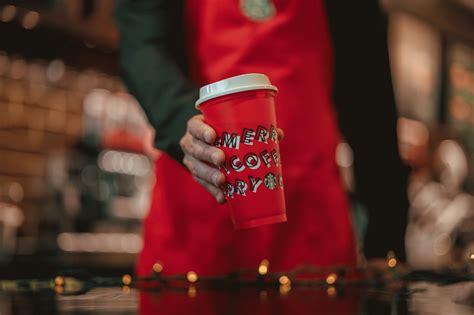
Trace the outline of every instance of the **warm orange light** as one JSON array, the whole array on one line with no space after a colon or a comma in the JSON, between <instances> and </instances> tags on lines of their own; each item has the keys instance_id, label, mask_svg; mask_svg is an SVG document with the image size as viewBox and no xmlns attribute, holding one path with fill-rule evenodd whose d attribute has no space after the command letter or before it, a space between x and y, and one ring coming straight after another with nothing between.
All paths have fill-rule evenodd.
<instances>
[{"instance_id":1,"label":"warm orange light","mask_svg":"<svg viewBox=\"0 0 474 315\"><path fill-rule=\"evenodd\" d=\"M337 274L333 273L329 274L331 275L328 275L326 279L326 283L330 285L334 284L337 280Z\"/></svg>"},{"instance_id":2,"label":"warm orange light","mask_svg":"<svg viewBox=\"0 0 474 315\"><path fill-rule=\"evenodd\" d=\"M387 261L387 265L391 268L394 268L397 264L397 260L395 258L391 258Z\"/></svg>"},{"instance_id":3,"label":"warm orange light","mask_svg":"<svg viewBox=\"0 0 474 315\"><path fill-rule=\"evenodd\" d=\"M269 262L267 259L264 259L260 264L258 269L258 273L261 275L263 275L267 274L268 270Z\"/></svg>"},{"instance_id":4,"label":"warm orange light","mask_svg":"<svg viewBox=\"0 0 474 315\"><path fill-rule=\"evenodd\" d=\"M198 278L198 276L195 271L190 271L188 272L186 277L188 281L192 283L197 282Z\"/></svg>"},{"instance_id":5,"label":"warm orange light","mask_svg":"<svg viewBox=\"0 0 474 315\"><path fill-rule=\"evenodd\" d=\"M161 264L157 262L157 264L156 262L153 266L153 271L157 273L160 273L163 269L163 268L162 264Z\"/></svg>"},{"instance_id":6,"label":"warm orange light","mask_svg":"<svg viewBox=\"0 0 474 315\"><path fill-rule=\"evenodd\" d=\"M130 275L126 274L122 276L122 283L127 286L131 284L132 280L132 277Z\"/></svg>"},{"instance_id":7,"label":"warm orange light","mask_svg":"<svg viewBox=\"0 0 474 315\"><path fill-rule=\"evenodd\" d=\"M290 279L286 276L281 276L279 279L279 283L282 285L287 285L291 284L291 283Z\"/></svg>"},{"instance_id":8,"label":"warm orange light","mask_svg":"<svg viewBox=\"0 0 474 315\"><path fill-rule=\"evenodd\" d=\"M54 280L55 285L58 286L63 286L65 282L64 278L60 276L56 276Z\"/></svg>"}]
</instances>

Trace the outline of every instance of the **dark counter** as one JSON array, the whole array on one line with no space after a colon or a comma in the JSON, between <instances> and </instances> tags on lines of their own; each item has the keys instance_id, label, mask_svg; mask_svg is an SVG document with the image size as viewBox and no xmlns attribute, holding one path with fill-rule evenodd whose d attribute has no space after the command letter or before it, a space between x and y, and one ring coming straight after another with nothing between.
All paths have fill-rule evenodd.
<instances>
[{"instance_id":1,"label":"dark counter","mask_svg":"<svg viewBox=\"0 0 474 315\"><path fill-rule=\"evenodd\" d=\"M119 315L132 314L148 315L153 314L228 314L232 315L249 314L321 314L342 314L346 315L361 314L371 315L390 314L438 314L469 315L474 314L474 282L465 282L449 285L439 285L422 282L418 282L395 288L373 288L353 287L347 288L325 287L297 287L283 290L276 288L239 287L220 289L197 288L193 286L173 289L153 289L141 290L125 287L94 288L84 294L76 295L65 295L55 291L28 292L0 291L0 315L23 314L111 314Z\"/></svg>"}]
</instances>

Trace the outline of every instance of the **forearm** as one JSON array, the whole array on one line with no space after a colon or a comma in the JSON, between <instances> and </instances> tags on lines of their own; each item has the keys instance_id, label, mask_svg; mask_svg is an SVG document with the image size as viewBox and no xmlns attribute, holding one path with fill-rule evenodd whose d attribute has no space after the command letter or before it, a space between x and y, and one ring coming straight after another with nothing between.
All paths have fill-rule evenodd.
<instances>
[{"instance_id":1,"label":"forearm","mask_svg":"<svg viewBox=\"0 0 474 315\"><path fill-rule=\"evenodd\" d=\"M198 96L198 89L189 81L184 72L178 65L177 57L171 53L167 41L168 24L172 22L177 23L181 21L169 21L164 6L165 1L137 0L121 0L116 2L116 13L120 34L120 65L123 79L129 90L138 100L151 124L156 129L155 144L157 148L166 152L181 163L183 154L179 145L179 141L185 132L187 120L198 112L194 109L194 103Z\"/></svg>"},{"instance_id":2,"label":"forearm","mask_svg":"<svg viewBox=\"0 0 474 315\"><path fill-rule=\"evenodd\" d=\"M151 124L156 129L155 142L155 146L159 149L165 151L180 162L182 158L182 152L179 146L179 141L185 132L187 120L198 112L194 108L194 103L198 95L198 90L189 84L175 68L158 53L154 47L144 47L130 55L123 55L121 63L122 69L122 76L131 93L135 96L145 112Z\"/></svg>"}]
</instances>

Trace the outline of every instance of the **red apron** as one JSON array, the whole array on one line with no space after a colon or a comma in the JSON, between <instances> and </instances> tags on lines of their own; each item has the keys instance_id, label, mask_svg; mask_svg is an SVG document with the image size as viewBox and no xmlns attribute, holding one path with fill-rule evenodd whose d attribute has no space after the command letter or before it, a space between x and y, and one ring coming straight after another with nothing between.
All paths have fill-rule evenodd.
<instances>
[{"instance_id":1,"label":"red apron","mask_svg":"<svg viewBox=\"0 0 474 315\"><path fill-rule=\"evenodd\" d=\"M254 1L188 0L186 14L189 53L193 79L197 84L202 85L240 74L257 72L267 74L280 91L276 98L278 126L285 130L285 138L281 143L281 149L288 222L238 231L233 229L227 205L219 206L211 195L191 178L185 169L167 155L163 155L156 163L156 178L151 209L144 223L144 247L139 258L137 272L141 275L149 275L156 261L163 263L165 274L183 273L192 270L200 274L223 274L243 268L256 268L264 258L270 261L269 272L286 271L302 264L322 266L338 264L354 264L356 260L354 239L349 217L348 204L335 161L335 150L338 140L338 133L331 99L332 57L329 34L322 0L303 1L293 0Z\"/></svg>"}]
</instances>

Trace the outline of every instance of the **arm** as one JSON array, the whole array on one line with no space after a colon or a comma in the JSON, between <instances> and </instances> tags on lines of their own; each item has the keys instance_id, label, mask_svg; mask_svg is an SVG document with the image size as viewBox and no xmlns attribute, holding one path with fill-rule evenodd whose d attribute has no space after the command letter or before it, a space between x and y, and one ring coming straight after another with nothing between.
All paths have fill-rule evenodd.
<instances>
[{"instance_id":1,"label":"arm","mask_svg":"<svg viewBox=\"0 0 474 315\"><path fill-rule=\"evenodd\" d=\"M378 5L378 1L373 0L355 1L342 1L328 0L326 4L335 55L335 75L334 98L339 118L340 129L354 151L354 169L357 197L368 207L369 221L364 244L364 251L367 258L385 257L389 250L394 250L399 259L405 260L404 238L407 222L407 212L408 204L406 192L408 173L408 168L403 165L399 155L396 130L397 115L392 86L387 46L386 23Z\"/></svg>"},{"instance_id":2,"label":"arm","mask_svg":"<svg viewBox=\"0 0 474 315\"><path fill-rule=\"evenodd\" d=\"M138 100L151 124L156 129L155 144L158 149L163 150L182 164L183 153L178 143L185 133L187 120L198 113L193 106L198 97L198 91L185 76L184 47L176 38L184 39L182 32L182 21L178 18L182 13L180 9L181 1L151 0L116 0L116 16L120 37L120 66L123 79L129 90Z\"/></svg>"},{"instance_id":3,"label":"arm","mask_svg":"<svg viewBox=\"0 0 474 315\"><path fill-rule=\"evenodd\" d=\"M129 90L137 99L155 130L155 145L188 168L195 180L210 192L220 204L224 202L224 196L220 187L224 182L224 175L211 165L219 166L224 160L224 153L213 146L216 135L214 130L204 122L202 117L193 106L198 97L198 91L185 76L186 68L184 43L176 39L184 39L182 26L183 1L173 0L116 0L116 15L120 36L120 65L123 79Z\"/></svg>"}]
</instances>

